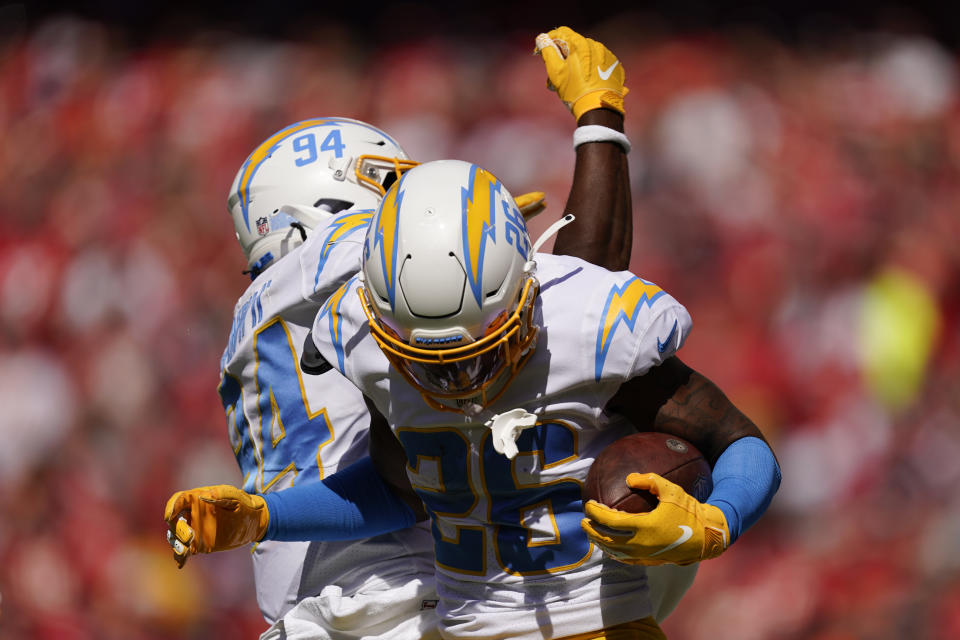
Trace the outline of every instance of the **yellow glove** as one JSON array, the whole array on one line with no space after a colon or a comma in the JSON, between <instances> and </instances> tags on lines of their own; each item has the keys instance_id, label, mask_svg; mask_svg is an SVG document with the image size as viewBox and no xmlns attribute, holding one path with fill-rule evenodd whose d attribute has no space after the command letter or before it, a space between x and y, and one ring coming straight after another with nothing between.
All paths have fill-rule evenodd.
<instances>
[{"instance_id":1,"label":"yellow glove","mask_svg":"<svg viewBox=\"0 0 960 640\"><path fill-rule=\"evenodd\" d=\"M190 555L226 550L260 540L266 532L269 516L265 501L261 496L249 494L230 485L216 485L177 492L167 502L163 519L171 526L166 537L174 550L174 557L181 568Z\"/></svg>"},{"instance_id":2,"label":"yellow glove","mask_svg":"<svg viewBox=\"0 0 960 640\"><path fill-rule=\"evenodd\" d=\"M543 192L532 192L522 194L516 197L515 201L519 209L525 220L529 220L539 214L546 208L545 195Z\"/></svg>"},{"instance_id":3,"label":"yellow glove","mask_svg":"<svg viewBox=\"0 0 960 640\"><path fill-rule=\"evenodd\" d=\"M715 506L699 502L676 484L656 474L630 473L625 480L632 489L645 489L659 497L660 504L650 512L635 514L616 510L592 500L585 503L584 510L587 517L581 521L581 526L590 539L616 560L629 564L657 565L666 564L684 565L719 556L727 547L729 539L729 529L723 512Z\"/></svg>"},{"instance_id":4,"label":"yellow glove","mask_svg":"<svg viewBox=\"0 0 960 640\"><path fill-rule=\"evenodd\" d=\"M560 27L537 36L535 53L539 53L544 61L548 77L547 87L555 91L577 119L585 112L597 108L606 107L624 113L623 99L629 90L624 86L625 76L624 69L615 55L601 43L582 36L567 27Z\"/></svg>"}]
</instances>

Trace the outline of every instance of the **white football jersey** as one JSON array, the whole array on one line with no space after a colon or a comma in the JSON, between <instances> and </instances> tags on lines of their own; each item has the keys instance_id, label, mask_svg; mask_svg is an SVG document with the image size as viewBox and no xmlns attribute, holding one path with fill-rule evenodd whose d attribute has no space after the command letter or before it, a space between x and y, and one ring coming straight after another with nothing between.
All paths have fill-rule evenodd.
<instances>
[{"instance_id":1,"label":"white football jersey","mask_svg":"<svg viewBox=\"0 0 960 640\"><path fill-rule=\"evenodd\" d=\"M221 382L218 390L226 413L229 437L243 476L243 490L262 494L296 484L316 482L366 455L369 418L361 393L335 370L318 376L301 373L300 362L304 342L321 303L359 268L360 249L372 212L352 211L332 217L328 223L314 229L305 243L273 264L254 281L236 304L229 342L221 360ZM253 553L258 602L265 618L272 624L304 598L319 595L327 585L336 585L338 597L362 591L376 591L381 601L388 601L384 591L413 582L433 585L432 539L424 526L363 541L320 543L266 541L255 545Z\"/></svg>"},{"instance_id":2,"label":"white football jersey","mask_svg":"<svg viewBox=\"0 0 960 640\"><path fill-rule=\"evenodd\" d=\"M691 328L691 319L684 307L657 286L627 272L613 273L575 258L539 254L536 260L541 292L535 308L535 320L541 328L534 354L488 413L472 420L460 414L433 410L389 364L370 335L357 293L358 279L354 277L325 303L313 327L314 340L323 355L370 397L386 417L407 453L409 479L432 515L442 633L446 638L554 638L591 631L652 615L645 570L608 559L587 538L578 524L582 518L581 488L594 457L611 442L635 430L621 418L605 413L604 407L623 382L649 370L677 352ZM486 419L519 407L537 416L537 425L522 432L517 441L520 453L511 461L494 450Z\"/></svg>"}]
</instances>

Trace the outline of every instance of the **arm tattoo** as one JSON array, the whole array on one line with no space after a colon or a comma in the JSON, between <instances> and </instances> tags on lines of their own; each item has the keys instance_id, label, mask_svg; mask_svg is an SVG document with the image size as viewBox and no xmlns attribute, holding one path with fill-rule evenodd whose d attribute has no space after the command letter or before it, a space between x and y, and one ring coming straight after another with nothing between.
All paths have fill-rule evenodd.
<instances>
[{"instance_id":1,"label":"arm tattoo","mask_svg":"<svg viewBox=\"0 0 960 640\"><path fill-rule=\"evenodd\" d=\"M628 418L639 431L658 431L675 435L688 441L698 448L712 466L730 443L743 437L752 436L765 439L758 427L731 403L719 388L708 379L673 357L644 375L625 382L607 405L607 409Z\"/></svg>"},{"instance_id":2,"label":"arm tattoo","mask_svg":"<svg viewBox=\"0 0 960 640\"><path fill-rule=\"evenodd\" d=\"M764 437L759 429L736 407L729 400L717 386L699 373L693 372L687 384L678 388L676 392L658 411L652 425L654 430L674 434L696 445L712 465L731 442L746 436Z\"/></svg>"}]
</instances>

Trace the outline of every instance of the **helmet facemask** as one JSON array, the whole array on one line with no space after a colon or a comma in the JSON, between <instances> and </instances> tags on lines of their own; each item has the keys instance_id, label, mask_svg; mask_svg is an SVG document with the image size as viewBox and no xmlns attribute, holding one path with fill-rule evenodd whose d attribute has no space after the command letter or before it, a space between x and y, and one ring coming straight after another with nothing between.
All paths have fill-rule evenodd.
<instances>
[{"instance_id":1,"label":"helmet facemask","mask_svg":"<svg viewBox=\"0 0 960 640\"><path fill-rule=\"evenodd\" d=\"M359 184L366 186L378 193L381 199L389 188L398 180L403 173L419 164L418 162L404 158L372 155L360 155L354 164L354 172Z\"/></svg>"},{"instance_id":2,"label":"helmet facemask","mask_svg":"<svg viewBox=\"0 0 960 640\"><path fill-rule=\"evenodd\" d=\"M533 353L539 329L533 322L534 303L539 292L539 284L534 276L528 276L512 310L503 312L493 320L480 338L467 344L449 347L412 345L402 339L379 315L376 307L370 301L370 293L362 286L359 291L362 307L370 325L372 336L393 366L423 397L427 404L438 410L461 411L470 404L485 408L497 400Z\"/></svg>"}]
</instances>

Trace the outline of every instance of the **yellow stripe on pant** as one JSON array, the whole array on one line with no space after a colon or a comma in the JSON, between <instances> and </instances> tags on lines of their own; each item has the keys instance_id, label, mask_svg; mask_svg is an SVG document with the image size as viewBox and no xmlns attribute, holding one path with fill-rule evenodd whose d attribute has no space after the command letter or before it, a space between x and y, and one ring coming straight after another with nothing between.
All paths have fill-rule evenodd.
<instances>
[{"instance_id":1,"label":"yellow stripe on pant","mask_svg":"<svg viewBox=\"0 0 960 640\"><path fill-rule=\"evenodd\" d=\"M665 635L652 616L642 619L609 627L601 630L563 637L558 640L667 640Z\"/></svg>"}]
</instances>

